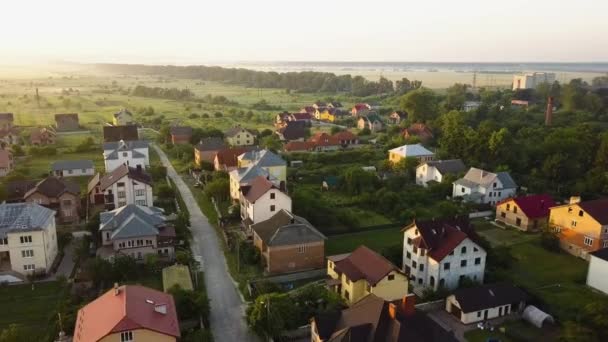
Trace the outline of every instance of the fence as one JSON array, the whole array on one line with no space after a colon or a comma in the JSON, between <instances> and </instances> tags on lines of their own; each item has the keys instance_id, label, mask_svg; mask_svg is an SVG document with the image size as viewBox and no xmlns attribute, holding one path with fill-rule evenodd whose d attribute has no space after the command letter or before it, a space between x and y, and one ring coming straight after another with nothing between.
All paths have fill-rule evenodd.
<instances>
[{"instance_id":1,"label":"fence","mask_svg":"<svg viewBox=\"0 0 608 342\"><path fill-rule=\"evenodd\" d=\"M492 211L482 211L478 212L474 212L469 214L469 218L472 219L477 218L488 217L494 215L494 212Z\"/></svg>"}]
</instances>

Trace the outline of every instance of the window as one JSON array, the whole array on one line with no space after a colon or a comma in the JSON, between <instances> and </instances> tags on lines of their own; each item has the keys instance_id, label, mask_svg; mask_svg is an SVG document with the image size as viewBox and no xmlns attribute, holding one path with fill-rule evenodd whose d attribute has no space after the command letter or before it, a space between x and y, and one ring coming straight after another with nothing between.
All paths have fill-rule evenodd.
<instances>
[{"instance_id":1,"label":"window","mask_svg":"<svg viewBox=\"0 0 608 342\"><path fill-rule=\"evenodd\" d=\"M270 199L275 199L275 193L273 192L271 193L270 194Z\"/></svg>"},{"instance_id":2,"label":"window","mask_svg":"<svg viewBox=\"0 0 608 342\"><path fill-rule=\"evenodd\" d=\"M371 292L371 287L369 283L367 283L366 286L366 290L367 292Z\"/></svg>"},{"instance_id":3,"label":"window","mask_svg":"<svg viewBox=\"0 0 608 342\"><path fill-rule=\"evenodd\" d=\"M473 251L476 252L480 251L479 250L478 248L474 247L473 246Z\"/></svg>"},{"instance_id":4,"label":"window","mask_svg":"<svg viewBox=\"0 0 608 342\"><path fill-rule=\"evenodd\" d=\"M450 263L448 262L449 263L445 263L444 266L444 270L450 270Z\"/></svg>"},{"instance_id":5,"label":"window","mask_svg":"<svg viewBox=\"0 0 608 342\"><path fill-rule=\"evenodd\" d=\"M581 217L583 217L584 213L583 210L579 210L578 216Z\"/></svg>"},{"instance_id":6,"label":"window","mask_svg":"<svg viewBox=\"0 0 608 342\"><path fill-rule=\"evenodd\" d=\"M119 199L120 198L126 198L126 192L124 191L118 191L117 195Z\"/></svg>"},{"instance_id":7,"label":"window","mask_svg":"<svg viewBox=\"0 0 608 342\"><path fill-rule=\"evenodd\" d=\"M603 243L603 248L608 248L608 240L605 240Z\"/></svg>"},{"instance_id":8,"label":"window","mask_svg":"<svg viewBox=\"0 0 608 342\"><path fill-rule=\"evenodd\" d=\"M275 205L271 205L270 207L270 211L273 212L275 211Z\"/></svg>"},{"instance_id":9,"label":"window","mask_svg":"<svg viewBox=\"0 0 608 342\"><path fill-rule=\"evenodd\" d=\"M460 262L461 267L466 267L467 265L467 260L461 260L461 264Z\"/></svg>"},{"instance_id":10,"label":"window","mask_svg":"<svg viewBox=\"0 0 608 342\"><path fill-rule=\"evenodd\" d=\"M513 209L513 213L517 213L518 211L518 210L517 206L514 206Z\"/></svg>"},{"instance_id":11,"label":"window","mask_svg":"<svg viewBox=\"0 0 608 342\"><path fill-rule=\"evenodd\" d=\"M390 281L394 280L394 276L393 274L389 274L387 278L388 281Z\"/></svg>"},{"instance_id":12,"label":"window","mask_svg":"<svg viewBox=\"0 0 608 342\"><path fill-rule=\"evenodd\" d=\"M71 170L68 170L68 174L73 174L73 170L69 169Z\"/></svg>"},{"instance_id":13,"label":"window","mask_svg":"<svg viewBox=\"0 0 608 342\"><path fill-rule=\"evenodd\" d=\"M568 209L568 213L572 213L572 209L573 210L570 206Z\"/></svg>"},{"instance_id":14,"label":"window","mask_svg":"<svg viewBox=\"0 0 608 342\"><path fill-rule=\"evenodd\" d=\"M345 290L344 292L344 296L348 301L350 298L349 292Z\"/></svg>"},{"instance_id":15,"label":"window","mask_svg":"<svg viewBox=\"0 0 608 342\"><path fill-rule=\"evenodd\" d=\"M30 258L34 256L34 251L32 250L22 250L21 253L23 258Z\"/></svg>"},{"instance_id":16,"label":"window","mask_svg":"<svg viewBox=\"0 0 608 342\"><path fill-rule=\"evenodd\" d=\"M28 243L32 243L32 236L21 236L20 238L20 242L23 244Z\"/></svg>"},{"instance_id":17,"label":"window","mask_svg":"<svg viewBox=\"0 0 608 342\"><path fill-rule=\"evenodd\" d=\"M307 249L307 246L305 245L300 245L302 246L298 246L298 253L305 253Z\"/></svg>"},{"instance_id":18,"label":"window","mask_svg":"<svg viewBox=\"0 0 608 342\"><path fill-rule=\"evenodd\" d=\"M502 218L506 218L506 213L505 212L501 212L501 216Z\"/></svg>"},{"instance_id":19,"label":"window","mask_svg":"<svg viewBox=\"0 0 608 342\"><path fill-rule=\"evenodd\" d=\"M493 184L493 188L496 188L497 187L497 183L495 181Z\"/></svg>"},{"instance_id":20,"label":"window","mask_svg":"<svg viewBox=\"0 0 608 342\"><path fill-rule=\"evenodd\" d=\"M416 269L417 267L417 262L416 261L412 261L412 265L413 269Z\"/></svg>"},{"instance_id":21,"label":"window","mask_svg":"<svg viewBox=\"0 0 608 342\"><path fill-rule=\"evenodd\" d=\"M0 239L0 245L8 245L8 239L6 238L2 238L4 239Z\"/></svg>"},{"instance_id":22,"label":"window","mask_svg":"<svg viewBox=\"0 0 608 342\"><path fill-rule=\"evenodd\" d=\"M407 259L411 259L411 253L410 252L406 252L406 257Z\"/></svg>"},{"instance_id":23,"label":"window","mask_svg":"<svg viewBox=\"0 0 608 342\"><path fill-rule=\"evenodd\" d=\"M510 204L506 204L506 210L509 211L510 211Z\"/></svg>"},{"instance_id":24,"label":"window","mask_svg":"<svg viewBox=\"0 0 608 342\"><path fill-rule=\"evenodd\" d=\"M461 187L461 192L464 193L465 193L465 188L463 187Z\"/></svg>"},{"instance_id":25,"label":"window","mask_svg":"<svg viewBox=\"0 0 608 342\"><path fill-rule=\"evenodd\" d=\"M86 169L81 169L82 174L83 173L86 173Z\"/></svg>"},{"instance_id":26,"label":"window","mask_svg":"<svg viewBox=\"0 0 608 342\"><path fill-rule=\"evenodd\" d=\"M31 271L29 270L33 271L35 269L35 265L33 264L27 264L23 266L24 270L27 271Z\"/></svg>"},{"instance_id":27,"label":"window","mask_svg":"<svg viewBox=\"0 0 608 342\"><path fill-rule=\"evenodd\" d=\"M127 331L125 332L121 332L120 341L123 342L129 342L134 341L133 336L133 332L131 331Z\"/></svg>"},{"instance_id":28,"label":"window","mask_svg":"<svg viewBox=\"0 0 608 342\"><path fill-rule=\"evenodd\" d=\"M516 220L516 224L517 226L521 226L521 218L517 218Z\"/></svg>"},{"instance_id":29,"label":"window","mask_svg":"<svg viewBox=\"0 0 608 342\"><path fill-rule=\"evenodd\" d=\"M584 240L584 244L588 246L592 246L593 242L593 239L589 237L585 237Z\"/></svg>"},{"instance_id":30,"label":"window","mask_svg":"<svg viewBox=\"0 0 608 342\"><path fill-rule=\"evenodd\" d=\"M146 200L137 200L135 201L137 205L144 206L148 205L146 204Z\"/></svg>"},{"instance_id":31,"label":"window","mask_svg":"<svg viewBox=\"0 0 608 342\"><path fill-rule=\"evenodd\" d=\"M499 192L498 193L498 197L501 197L501 194L503 193Z\"/></svg>"},{"instance_id":32,"label":"window","mask_svg":"<svg viewBox=\"0 0 608 342\"><path fill-rule=\"evenodd\" d=\"M481 317L481 311L479 311L478 310L477 315L478 318Z\"/></svg>"},{"instance_id":33,"label":"window","mask_svg":"<svg viewBox=\"0 0 608 342\"><path fill-rule=\"evenodd\" d=\"M454 255L454 250L452 250L449 255L452 256Z\"/></svg>"},{"instance_id":34,"label":"window","mask_svg":"<svg viewBox=\"0 0 608 342\"><path fill-rule=\"evenodd\" d=\"M419 266L419 270L422 271L424 271L424 264L420 264Z\"/></svg>"},{"instance_id":35,"label":"window","mask_svg":"<svg viewBox=\"0 0 608 342\"><path fill-rule=\"evenodd\" d=\"M418 253L418 249L415 245L413 248L413 253L416 254Z\"/></svg>"},{"instance_id":36,"label":"window","mask_svg":"<svg viewBox=\"0 0 608 342\"><path fill-rule=\"evenodd\" d=\"M466 254L467 251L466 246L463 246L461 249L461 254Z\"/></svg>"},{"instance_id":37,"label":"window","mask_svg":"<svg viewBox=\"0 0 608 342\"><path fill-rule=\"evenodd\" d=\"M479 257L477 258L475 258L475 265L480 265L481 261L481 258Z\"/></svg>"},{"instance_id":38,"label":"window","mask_svg":"<svg viewBox=\"0 0 608 342\"><path fill-rule=\"evenodd\" d=\"M410 245L412 244L412 239L408 237L407 240L407 244Z\"/></svg>"},{"instance_id":39,"label":"window","mask_svg":"<svg viewBox=\"0 0 608 342\"><path fill-rule=\"evenodd\" d=\"M416 228L414 232L416 237L417 235L418 237L419 233L418 228L417 230Z\"/></svg>"},{"instance_id":40,"label":"window","mask_svg":"<svg viewBox=\"0 0 608 342\"><path fill-rule=\"evenodd\" d=\"M573 228L577 226L577 221L573 220L571 223L571 225Z\"/></svg>"},{"instance_id":41,"label":"window","mask_svg":"<svg viewBox=\"0 0 608 342\"><path fill-rule=\"evenodd\" d=\"M125 185L125 183L123 182L118 182L117 185L119 187L124 187Z\"/></svg>"},{"instance_id":42,"label":"window","mask_svg":"<svg viewBox=\"0 0 608 342\"><path fill-rule=\"evenodd\" d=\"M418 284L422 284L423 283L423 279L421 278L418 279Z\"/></svg>"},{"instance_id":43,"label":"window","mask_svg":"<svg viewBox=\"0 0 608 342\"><path fill-rule=\"evenodd\" d=\"M136 190L135 191L135 195L138 196L145 196L145 190L143 189L138 189Z\"/></svg>"},{"instance_id":44,"label":"window","mask_svg":"<svg viewBox=\"0 0 608 342\"><path fill-rule=\"evenodd\" d=\"M137 239L137 246L143 246L143 240L139 239L138 241Z\"/></svg>"},{"instance_id":45,"label":"window","mask_svg":"<svg viewBox=\"0 0 608 342\"><path fill-rule=\"evenodd\" d=\"M425 256L425 249L420 248L420 254L421 256Z\"/></svg>"},{"instance_id":46,"label":"window","mask_svg":"<svg viewBox=\"0 0 608 342\"><path fill-rule=\"evenodd\" d=\"M146 245L152 245L152 240L146 240Z\"/></svg>"},{"instance_id":47,"label":"window","mask_svg":"<svg viewBox=\"0 0 608 342\"><path fill-rule=\"evenodd\" d=\"M128 157L128 152L123 152L122 156L123 154L123 157Z\"/></svg>"}]
</instances>

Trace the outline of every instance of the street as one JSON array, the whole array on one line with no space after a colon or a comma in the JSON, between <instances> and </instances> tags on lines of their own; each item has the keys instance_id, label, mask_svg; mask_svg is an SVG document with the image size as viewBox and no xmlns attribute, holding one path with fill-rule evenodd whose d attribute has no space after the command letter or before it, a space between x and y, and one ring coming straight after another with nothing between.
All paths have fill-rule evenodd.
<instances>
[{"instance_id":1,"label":"street","mask_svg":"<svg viewBox=\"0 0 608 342\"><path fill-rule=\"evenodd\" d=\"M224 255L220 247L218 237L215 231L201 211L189 188L176 172L164 152L156 144L151 144L160 157L162 163L167 169L167 174L175 183L190 213L192 237L191 249L195 258L198 256L202 257L205 282L211 310L210 317L211 330L215 341L257 341L255 335L249 330L245 320L245 306L228 271Z\"/></svg>"}]
</instances>

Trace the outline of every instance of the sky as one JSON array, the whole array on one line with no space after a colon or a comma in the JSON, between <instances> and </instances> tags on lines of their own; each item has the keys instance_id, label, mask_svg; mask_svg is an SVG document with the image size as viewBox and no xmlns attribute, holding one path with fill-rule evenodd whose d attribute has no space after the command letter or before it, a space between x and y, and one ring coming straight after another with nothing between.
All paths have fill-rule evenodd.
<instances>
[{"instance_id":1,"label":"sky","mask_svg":"<svg viewBox=\"0 0 608 342\"><path fill-rule=\"evenodd\" d=\"M7 1L1 5L0 36L0 62L18 62L52 60L84 62L166 63L171 64L222 63L250 61L386 61L465 62L595 62L608 61L608 1L598 0L417 0L375 0L371 1L315 0L302 1L276 0L174 0L170 1L142 0L49 0Z\"/></svg>"}]
</instances>

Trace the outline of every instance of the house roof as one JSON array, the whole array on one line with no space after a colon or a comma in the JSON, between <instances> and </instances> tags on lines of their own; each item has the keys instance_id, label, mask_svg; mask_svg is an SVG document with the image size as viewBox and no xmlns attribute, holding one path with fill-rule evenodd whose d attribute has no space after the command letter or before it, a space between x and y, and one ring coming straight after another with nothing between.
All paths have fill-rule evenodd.
<instances>
[{"instance_id":1,"label":"house roof","mask_svg":"<svg viewBox=\"0 0 608 342\"><path fill-rule=\"evenodd\" d=\"M540 194L538 195L521 196L519 197L506 199L498 203L499 205L510 201L513 201L527 217L532 219L537 218L548 217L550 212L549 208L555 206L555 202L553 200L549 195L545 194Z\"/></svg>"},{"instance_id":2,"label":"house roof","mask_svg":"<svg viewBox=\"0 0 608 342\"><path fill-rule=\"evenodd\" d=\"M372 107L369 104L365 103L358 103L353 106L353 109L358 110L356 111L369 109Z\"/></svg>"},{"instance_id":3,"label":"house roof","mask_svg":"<svg viewBox=\"0 0 608 342\"><path fill-rule=\"evenodd\" d=\"M148 236L159 235L160 231L166 224L166 218L162 209L154 207L141 206L133 204L130 204L114 210L100 213L100 231L111 231L111 239L120 239L144 236Z\"/></svg>"},{"instance_id":4,"label":"house roof","mask_svg":"<svg viewBox=\"0 0 608 342\"><path fill-rule=\"evenodd\" d=\"M2 149L0 149L0 167L3 167L8 168L12 157L12 153L10 151Z\"/></svg>"},{"instance_id":5,"label":"house roof","mask_svg":"<svg viewBox=\"0 0 608 342\"><path fill-rule=\"evenodd\" d=\"M138 129L136 125L127 125L123 126L104 126L103 129L104 142L117 142L122 140L127 141L138 141L139 137L138 133Z\"/></svg>"},{"instance_id":6,"label":"house roof","mask_svg":"<svg viewBox=\"0 0 608 342\"><path fill-rule=\"evenodd\" d=\"M186 126L174 126L170 127L170 134L173 136L177 135L182 136L191 136L193 131L192 127Z\"/></svg>"},{"instance_id":7,"label":"house roof","mask_svg":"<svg viewBox=\"0 0 608 342\"><path fill-rule=\"evenodd\" d=\"M200 140L200 141L194 148L202 152L207 151L217 151L225 147L226 146L222 138L216 137L207 137L209 138L204 138Z\"/></svg>"},{"instance_id":8,"label":"house roof","mask_svg":"<svg viewBox=\"0 0 608 342\"><path fill-rule=\"evenodd\" d=\"M307 141L315 146L333 146L340 145L340 141L336 138L324 132L317 132Z\"/></svg>"},{"instance_id":9,"label":"house roof","mask_svg":"<svg viewBox=\"0 0 608 342\"><path fill-rule=\"evenodd\" d=\"M41 230L46 228L45 224L49 219L54 217L55 211L52 210L35 203L4 203L0 205L0 238L4 238L8 232Z\"/></svg>"},{"instance_id":10,"label":"house roof","mask_svg":"<svg viewBox=\"0 0 608 342\"><path fill-rule=\"evenodd\" d=\"M608 261L608 248L603 248L594 252L588 253L595 257L599 258L605 261Z\"/></svg>"},{"instance_id":11,"label":"house roof","mask_svg":"<svg viewBox=\"0 0 608 342\"><path fill-rule=\"evenodd\" d=\"M47 197L52 198L56 198L60 196L65 193L70 193L76 195L80 195L80 187L77 183L61 178L57 178L53 176L50 176L40 181L31 189L25 194L24 193L24 198L28 198L35 193L39 193Z\"/></svg>"},{"instance_id":12,"label":"house roof","mask_svg":"<svg viewBox=\"0 0 608 342\"><path fill-rule=\"evenodd\" d=\"M351 131L345 130L344 131L340 131L334 134L333 136L335 139L342 140L356 140L357 138L357 136L353 133Z\"/></svg>"},{"instance_id":13,"label":"house roof","mask_svg":"<svg viewBox=\"0 0 608 342\"><path fill-rule=\"evenodd\" d=\"M120 149L121 151L135 149L139 149L148 148L148 142L141 140L118 140L120 141L108 142L103 143L103 150L106 151L110 150L113 151Z\"/></svg>"},{"instance_id":14,"label":"house roof","mask_svg":"<svg viewBox=\"0 0 608 342\"><path fill-rule=\"evenodd\" d=\"M418 229L420 235L414 243L421 248L427 249L430 257L439 262L452 252L459 244L467 238L469 238L476 243L479 241L478 237L473 228L470 224L468 216L464 215L446 219L423 221L415 221L401 231L406 231L414 228Z\"/></svg>"},{"instance_id":15,"label":"house roof","mask_svg":"<svg viewBox=\"0 0 608 342\"><path fill-rule=\"evenodd\" d=\"M224 132L224 136L227 137L232 137L241 132L247 132L253 135L253 133L249 130L239 126L237 126L229 129Z\"/></svg>"},{"instance_id":16,"label":"house roof","mask_svg":"<svg viewBox=\"0 0 608 342\"><path fill-rule=\"evenodd\" d=\"M408 114L406 112L402 111L393 111L391 114L391 116L396 116L402 119L407 118Z\"/></svg>"},{"instance_id":17,"label":"house roof","mask_svg":"<svg viewBox=\"0 0 608 342\"><path fill-rule=\"evenodd\" d=\"M468 313L474 312L486 309L527 300L529 297L523 290L515 286L508 284L492 284L469 288L458 288L453 294L463 312Z\"/></svg>"},{"instance_id":18,"label":"house roof","mask_svg":"<svg viewBox=\"0 0 608 342\"><path fill-rule=\"evenodd\" d=\"M517 186L511 177L508 172L504 172L494 173L477 168L471 167L464 177L460 179L455 182L456 184L460 184L464 186L470 187L478 185L487 186L491 184L498 178L501 182L503 186L503 189L516 188Z\"/></svg>"},{"instance_id":19,"label":"house roof","mask_svg":"<svg viewBox=\"0 0 608 342\"><path fill-rule=\"evenodd\" d=\"M414 123L404 130L403 133L406 137L411 136L418 136L424 139L426 138L430 138L434 137L432 132L426 124L420 123Z\"/></svg>"},{"instance_id":20,"label":"house roof","mask_svg":"<svg viewBox=\"0 0 608 342\"><path fill-rule=\"evenodd\" d=\"M286 161L276 154L267 149L261 150L249 150L245 152L240 156L239 155L239 160L246 160L250 161L260 167L266 167L285 166L287 165Z\"/></svg>"},{"instance_id":21,"label":"house roof","mask_svg":"<svg viewBox=\"0 0 608 342\"><path fill-rule=\"evenodd\" d=\"M351 281L357 281L364 278L371 286L376 284L391 272L395 271L400 272L399 268L394 265L385 258L374 251L364 246L360 246L347 256L335 262L335 270L346 275Z\"/></svg>"},{"instance_id":22,"label":"house roof","mask_svg":"<svg viewBox=\"0 0 608 342\"><path fill-rule=\"evenodd\" d=\"M288 152L301 151L307 151L313 148L315 144L311 142L305 141L290 141L285 144L283 149Z\"/></svg>"},{"instance_id":23,"label":"house roof","mask_svg":"<svg viewBox=\"0 0 608 342\"><path fill-rule=\"evenodd\" d=\"M295 215L283 209L267 220L253 224L251 228L267 246L281 246L308 243L325 240L327 238L320 232L309 222L305 219Z\"/></svg>"},{"instance_id":24,"label":"house roof","mask_svg":"<svg viewBox=\"0 0 608 342\"><path fill-rule=\"evenodd\" d=\"M122 108L117 112L113 114L113 117L117 118L122 115L127 115L132 117L134 115L131 112L124 108Z\"/></svg>"},{"instance_id":25,"label":"house roof","mask_svg":"<svg viewBox=\"0 0 608 342\"><path fill-rule=\"evenodd\" d=\"M79 310L74 333L74 342L81 342L98 341L107 335L129 330L144 329L179 338L180 331L175 304L172 296L163 292L137 285L125 285L118 287L118 291L112 289Z\"/></svg>"},{"instance_id":26,"label":"house roof","mask_svg":"<svg viewBox=\"0 0 608 342\"><path fill-rule=\"evenodd\" d=\"M256 165L249 165L248 167L240 168L231 171L231 174L233 174L240 184L247 183L251 182L254 179L259 176L269 179L268 178L274 179L273 178L268 171Z\"/></svg>"},{"instance_id":27,"label":"house roof","mask_svg":"<svg viewBox=\"0 0 608 342\"><path fill-rule=\"evenodd\" d=\"M298 125L288 124L288 125L276 131L279 133L283 136L285 140L295 140L304 138L306 135L306 129L304 126Z\"/></svg>"},{"instance_id":28,"label":"house roof","mask_svg":"<svg viewBox=\"0 0 608 342\"><path fill-rule=\"evenodd\" d=\"M32 180L17 180L19 181L14 181L6 183L7 199L9 203L11 202L22 201L25 194L31 189L35 187L38 181Z\"/></svg>"},{"instance_id":29,"label":"house roof","mask_svg":"<svg viewBox=\"0 0 608 342\"><path fill-rule=\"evenodd\" d=\"M442 174L454 174L462 172L466 170L466 167L463 162L459 159L454 159L450 160L445 160L429 161L419 166L426 165L430 167L434 167Z\"/></svg>"},{"instance_id":30,"label":"house roof","mask_svg":"<svg viewBox=\"0 0 608 342\"><path fill-rule=\"evenodd\" d=\"M299 121L306 120L310 120L313 118L311 114L307 112L303 112L305 113L292 113L291 116L294 120Z\"/></svg>"},{"instance_id":31,"label":"house roof","mask_svg":"<svg viewBox=\"0 0 608 342\"><path fill-rule=\"evenodd\" d=\"M0 120L7 120L14 121L13 113L0 113Z\"/></svg>"},{"instance_id":32,"label":"house roof","mask_svg":"<svg viewBox=\"0 0 608 342\"><path fill-rule=\"evenodd\" d=\"M414 157L423 156L434 155L434 153L430 151L420 144L414 144L410 145L404 145L390 150L390 152L398 154L404 157Z\"/></svg>"},{"instance_id":33,"label":"house roof","mask_svg":"<svg viewBox=\"0 0 608 342\"><path fill-rule=\"evenodd\" d=\"M608 224L608 199L600 199L596 200L588 201L578 203L581 208L590 215L597 221L601 224L604 225Z\"/></svg>"},{"instance_id":34,"label":"house roof","mask_svg":"<svg viewBox=\"0 0 608 342\"><path fill-rule=\"evenodd\" d=\"M303 112L307 113L311 113L315 112L315 108L312 106L305 106L303 107L302 107L300 111Z\"/></svg>"},{"instance_id":35,"label":"house roof","mask_svg":"<svg viewBox=\"0 0 608 342\"><path fill-rule=\"evenodd\" d=\"M368 114L360 117L362 118L359 119L362 119L371 123L376 122L384 123L381 117L376 113L374 112L372 112Z\"/></svg>"},{"instance_id":36,"label":"house roof","mask_svg":"<svg viewBox=\"0 0 608 342\"><path fill-rule=\"evenodd\" d=\"M250 203L254 203L258 199L267 192L272 189L278 189L278 187L276 186L265 177L263 176L256 176L251 182L248 187L242 190L245 197Z\"/></svg>"},{"instance_id":37,"label":"house roof","mask_svg":"<svg viewBox=\"0 0 608 342\"><path fill-rule=\"evenodd\" d=\"M238 157L251 149L251 147L232 147L230 148L225 148L218 151L216 155L217 160L219 164L224 166L227 168L236 167L238 164Z\"/></svg>"},{"instance_id":38,"label":"house roof","mask_svg":"<svg viewBox=\"0 0 608 342\"><path fill-rule=\"evenodd\" d=\"M55 114L55 116L54 116L56 121L78 121L78 114L76 113L70 113L66 114Z\"/></svg>"},{"instance_id":39,"label":"house roof","mask_svg":"<svg viewBox=\"0 0 608 342\"><path fill-rule=\"evenodd\" d=\"M52 171L70 170L79 169L90 169L94 168L94 163L90 160L60 160L53 163L51 167Z\"/></svg>"},{"instance_id":40,"label":"house roof","mask_svg":"<svg viewBox=\"0 0 608 342\"><path fill-rule=\"evenodd\" d=\"M89 193L100 183L101 175L98 171L89 181L87 185L87 193Z\"/></svg>"},{"instance_id":41,"label":"house roof","mask_svg":"<svg viewBox=\"0 0 608 342\"><path fill-rule=\"evenodd\" d=\"M125 176L127 176L132 179L145 184L151 185L152 181L151 176L142 170L136 169L123 164L111 172L104 175L99 181L100 187L102 191L106 189Z\"/></svg>"}]
</instances>

